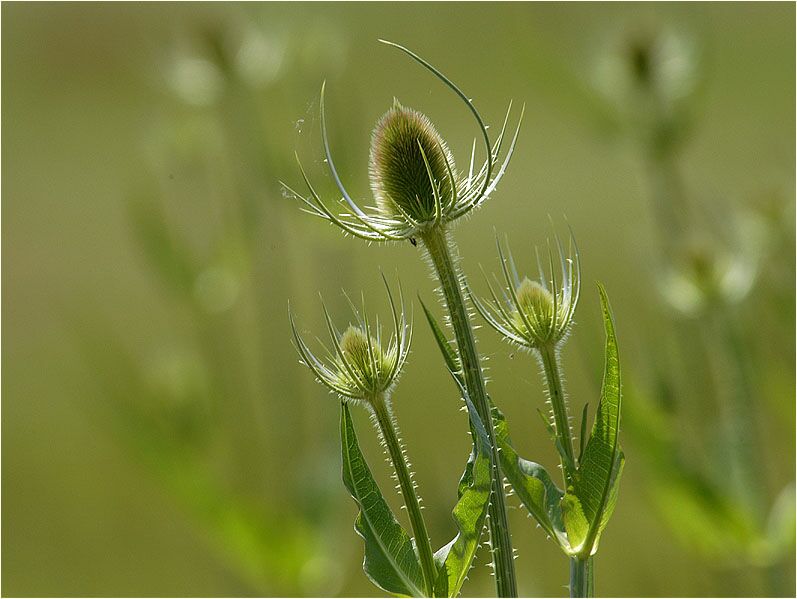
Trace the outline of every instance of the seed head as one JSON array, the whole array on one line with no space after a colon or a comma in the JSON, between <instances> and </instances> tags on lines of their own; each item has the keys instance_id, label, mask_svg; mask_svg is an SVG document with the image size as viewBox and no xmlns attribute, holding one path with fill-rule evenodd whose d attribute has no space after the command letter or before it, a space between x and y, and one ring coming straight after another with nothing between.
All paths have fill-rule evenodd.
<instances>
[{"instance_id":1,"label":"seed head","mask_svg":"<svg viewBox=\"0 0 797 599\"><path fill-rule=\"evenodd\" d=\"M444 210L449 207L453 200L456 174L453 158L445 142L428 118L418 111L402 106L395 100L394 105L379 121L372 134L369 167L371 186L378 207L387 217L400 218L406 215L419 222L429 221L435 217L437 195Z\"/></svg>"},{"instance_id":2,"label":"seed head","mask_svg":"<svg viewBox=\"0 0 797 599\"><path fill-rule=\"evenodd\" d=\"M322 85L320 104L322 136L327 166L349 212L335 213L322 201L299 162L299 168L310 195L302 195L283 183L287 194L300 200L307 212L331 222L348 234L371 241L389 241L412 240L431 229L459 219L481 205L493 192L504 174L514 150L523 116L522 109L517 127L499 164L507 136L507 126L512 106L511 102L498 137L491 142L483 118L465 94L436 68L406 48L387 42L384 42L399 49L431 72L464 102L477 121L479 138L483 141L483 162L478 165L475 139L467 175L458 175L453 157L446 143L427 117L418 111L401 106L398 102L379 120L372 134L369 169L371 187L376 201L376 208L361 208L345 188L333 161L326 126L324 89Z\"/></svg>"}]
</instances>

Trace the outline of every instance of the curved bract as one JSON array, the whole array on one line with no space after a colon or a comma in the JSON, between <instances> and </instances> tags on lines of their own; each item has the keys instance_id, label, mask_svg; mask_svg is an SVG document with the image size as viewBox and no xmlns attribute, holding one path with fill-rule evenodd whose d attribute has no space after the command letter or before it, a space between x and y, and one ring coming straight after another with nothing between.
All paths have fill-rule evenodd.
<instances>
[{"instance_id":1,"label":"curved bract","mask_svg":"<svg viewBox=\"0 0 797 599\"><path fill-rule=\"evenodd\" d=\"M436 68L410 50L396 44L384 42L402 51L429 70L457 94L473 114L484 142L486 158L477 169L476 161L475 140L467 174L457 175L454 159L444 141L427 117L417 111L397 105L390 109L377 125L372 136L371 161L371 181L377 206L362 208L347 191L338 173L331 153L326 124L325 103L325 85L322 85L320 104L322 136L327 166L342 197L338 203L344 203L344 211L330 210L311 183L297 156L300 171L309 195L301 194L283 183L286 190L294 197L303 202L305 210L336 225L348 234L373 241L397 241L415 238L432 228L454 221L481 205L492 193L503 176L513 154L523 116L522 108L515 131L499 166L512 107L511 101L496 141L492 144L482 117L462 91Z\"/></svg>"}]
</instances>

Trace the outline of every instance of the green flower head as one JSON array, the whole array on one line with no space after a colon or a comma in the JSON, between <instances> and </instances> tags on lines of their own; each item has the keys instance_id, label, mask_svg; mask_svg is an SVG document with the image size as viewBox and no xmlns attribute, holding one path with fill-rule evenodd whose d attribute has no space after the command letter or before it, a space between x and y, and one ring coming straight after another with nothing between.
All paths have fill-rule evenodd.
<instances>
[{"instance_id":1,"label":"green flower head","mask_svg":"<svg viewBox=\"0 0 797 599\"><path fill-rule=\"evenodd\" d=\"M289 313L294 341L302 361L314 374L319 381L342 398L370 404L377 395L389 393L395 384L408 355L412 329L405 317L402 294L400 293L400 309L396 308L390 289L385 281L393 322L393 333L384 341L378 319L374 328L370 326L364 305L362 311L357 310L352 303L352 309L357 322L351 325L341 334L335 327L325 305L324 314L334 351L327 351L325 359L318 357L311 351L298 332L292 313Z\"/></svg>"},{"instance_id":2,"label":"green flower head","mask_svg":"<svg viewBox=\"0 0 797 599\"><path fill-rule=\"evenodd\" d=\"M442 210L448 209L454 197L456 182L454 160L445 142L427 117L418 111L402 106L395 100L394 105L380 120L372 133L369 169L372 189L378 208L385 216L399 218L406 216L420 222L434 219L438 201Z\"/></svg>"},{"instance_id":3,"label":"green flower head","mask_svg":"<svg viewBox=\"0 0 797 599\"><path fill-rule=\"evenodd\" d=\"M511 112L511 102L500 132L494 143L490 140L485 123L473 104L458 87L433 66L406 48L384 42L401 50L427 69L456 93L475 117L484 146L485 159L481 166L475 165L476 147L475 141L467 175L457 174L454 159L445 141L428 118L418 111L401 106L398 102L379 120L372 134L369 169L371 186L377 205L373 208L361 208L348 192L342 182L332 158L326 125L324 91L322 86L320 105L322 136L327 166L349 212L335 213L323 202L299 162L300 171L310 195L304 195L283 184L289 195L302 201L307 211L334 224L350 235L374 241L396 241L412 239L433 228L458 219L481 205L491 194L504 174L514 150L523 114L521 110L517 128L499 166L498 162L506 137L508 120Z\"/></svg>"},{"instance_id":4,"label":"green flower head","mask_svg":"<svg viewBox=\"0 0 797 599\"><path fill-rule=\"evenodd\" d=\"M500 299L489 280L487 282L490 293L490 299L479 299L471 293L471 298L479 313L487 320L489 324L513 343L524 348L538 349L544 346L554 346L564 341L571 329L580 291L580 265L575 242L571 235L571 250L566 257L560 239L556 238L561 276L561 284L557 283L554 263L553 252L549 251L550 281L547 280L538 256L539 281L527 277L519 278L512 255L507 246L506 254L500 242L496 239L505 285L502 295L504 299Z\"/></svg>"}]
</instances>

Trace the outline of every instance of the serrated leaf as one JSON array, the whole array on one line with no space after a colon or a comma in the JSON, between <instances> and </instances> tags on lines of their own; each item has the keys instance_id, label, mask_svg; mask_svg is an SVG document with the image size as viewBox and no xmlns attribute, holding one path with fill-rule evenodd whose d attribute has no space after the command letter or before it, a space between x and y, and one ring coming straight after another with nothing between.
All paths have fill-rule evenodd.
<instances>
[{"instance_id":1,"label":"serrated leaf","mask_svg":"<svg viewBox=\"0 0 797 599\"><path fill-rule=\"evenodd\" d=\"M613 505L612 494L616 502L616 485L622 465L618 436L619 432L621 403L621 378L617 344L612 313L605 290L599 283L599 289L606 337L604 377L595 421L574 481L572 493L578 500L578 505L569 499L565 511L565 522L569 534L572 527L575 536L570 536L570 543L574 550L589 556L594 552L597 538L606 524L605 515ZM589 525L586 533L582 536L579 508Z\"/></svg>"},{"instance_id":2,"label":"serrated leaf","mask_svg":"<svg viewBox=\"0 0 797 599\"><path fill-rule=\"evenodd\" d=\"M435 558L439 571L435 586L435 597L454 597L458 595L478 549L483 531L488 510L491 486L490 458L480 452L471 454L458 486L458 500L452 512L458 533L452 541L436 552Z\"/></svg>"},{"instance_id":3,"label":"serrated leaf","mask_svg":"<svg viewBox=\"0 0 797 599\"><path fill-rule=\"evenodd\" d=\"M397 596L425 597L422 570L411 538L398 522L385 500L375 481L360 449L347 402L341 402L341 436L343 467L343 481L360 510L355 523L355 530L365 541L365 554L363 569L370 580L380 588Z\"/></svg>"},{"instance_id":4,"label":"serrated leaf","mask_svg":"<svg viewBox=\"0 0 797 599\"><path fill-rule=\"evenodd\" d=\"M499 450L503 474L510 483L520 500L541 526L565 551L569 550L567 538L564 527L560 503L564 493L558 488L544 468L538 464L519 457L512 446L507 423L503 413L493 404L491 408L496 440Z\"/></svg>"}]
</instances>

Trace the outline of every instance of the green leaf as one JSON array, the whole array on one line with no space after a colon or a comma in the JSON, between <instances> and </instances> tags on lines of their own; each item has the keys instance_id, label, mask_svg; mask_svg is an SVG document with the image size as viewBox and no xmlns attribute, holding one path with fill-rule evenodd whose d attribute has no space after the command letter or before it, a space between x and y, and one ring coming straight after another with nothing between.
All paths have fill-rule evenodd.
<instances>
[{"instance_id":1,"label":"green leaf","mask_svg":"<svg viewBox=\"0 0 797 599\"><path fill-rule=\"evenodd\" d=\"M512 445L507 423L505 417L496 406L492 404L491 408L497 443L501 459L502 472L523 504L546 532L550 536L567 552L569 548L562 517L560 503L564 494L555 484L548 473L541 465L524 459L518 456Z\"/></svg>"},{"instance_id":2,"label":"green leaf","mask_svg":"<svg viewBox=\"0 0 797 599\"><path fill-rule=\"evenodd\" d=\"M762 563L770 564L775 563L788 555L789 551L793 550L795 543L795 485L792 481L779 493L769 515L764 535L763 551L760 556Z\"/></svg>"},{"instance_id":3,"label":"green leaf","mask_svg":"<svg viewBox=\"0 0 797 599\"><path fill-rule=\"evenodd\" d=\"M365 555L363 569L372 582L382 589L394 595L420 597L425 595L421 567L411 538L398 522L386 502L375 481L361 452L347 402L341 402L341 435L344 483L360 509L354 528L365 541Z\"/></svg>"},{"instance_id":4,"label":"green leaf","mask_svg":"<svg viewBox=\"0 0 797 599\"><path fill-rule=\"evenodd\" d=\"M602 285L598 284L601 301L606 338L604 378L595 421L574 481L572 493L578 500L577 504L568 498L565 521L569 533L571 528L576 536L570 536L570 544L577 553L587 556L595 552L597 539L603 529L616 501L617 485L623 462L618 437L619 433L621 402L621 378L617 344L612 313L605 290ZM590 525L582 539L581 514Z\"/></svg>"},{"instance_id":5,"label":"green leaf","mask_svg":"<svg viewBox=\"0 0 797 599\"><path fill-rule=\"evenodd\" d=\"M456 374L461 372L457 355L453 348L435 319L424 303L419 297L420 302L428 322L438 344L438 346L445 360L447 366L452 375Z\"/></svg>"},{"instance_id":6,"label":"green leaf","mask_svg":"<svg viewBox=\"0 0 797 599\"><path fill-rule=\"evenodd\" d=\"M436 320L420 298L419 299L429 324L439 348L444 358L447 367L459 390L462 397L466 404L470 421L471 431L475 441L481 443L485 453L489 454L490 444L489 437L484 424L467 391L456 354Z\"/></svg>"},{"instance_id":7,"label":"green leaf","mask_svg":"<svg viewBox=\"0 0 797 599\"><path fill-rule=\"evenodd\" d=\"M186 243L171 230L162 209L157 206L153 199L131 200L129 207L134 235L149 264L172 290L189 298L193 292L197 273L195 263Z\"/></svg>"},{"instance_id":8,"label":"green leaf","mask_svg":"<svg viewBox=\"0 0 797 599\"><path fill-rule=\"evenodd\" d=\"M587 424L589 403L586 403L583 408L582 413L580 431L579 453L577 458L580 463L581 459L582 461L583 453L587 440Z\"/></svg>"},{"instance_id":9,"label":"green leaf","mask_svg":"<svg viewBox=\"0 0 797 599\"><path fill-rule=\"evenodd\" d=\"M568 552L572 554L577 554L580 548L584 543L589 533L590 527L590 523L584 513L583 505L577 496L572 493L566 493L562 499L561 507L564 525L569 543L571 548Z\"/></svg>"},{"instance_id":10,"label":"green leaf","mask_svg":"<svg viewBox=\"0 0 797 599\"><path fill-rule=\"evenodd\" d=\"M490 458L482 452L472 452L458 486L458 500L452 512L458 533L452 541L436 552L435 559L440 570L435 585L435 596L446 597L454 597L458 595L478 549L483 531L488 510L491 488Z\"/></svg>"},{"instance_id":11,"label":"green leaf","mask_svg":"<svg viewBox=\"0 0 797 599\"><path fill-rule=\"evenodd\" d=\"M646 461L646 475L651 478L649 483L651 499L662 517L682 544L710 560L731 563L746 555L750 547L760 543L760 526L754 517L730 496L712 479L686 461L678 450L678 442L672 431L678 431L677 423L671 414L662 407L662 402L653 399L639 387L631 387L632 401L628 403L624 416L625 428L635 435L635 447L641 451Z\"/></svg>"}]
</instances>

